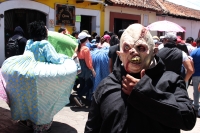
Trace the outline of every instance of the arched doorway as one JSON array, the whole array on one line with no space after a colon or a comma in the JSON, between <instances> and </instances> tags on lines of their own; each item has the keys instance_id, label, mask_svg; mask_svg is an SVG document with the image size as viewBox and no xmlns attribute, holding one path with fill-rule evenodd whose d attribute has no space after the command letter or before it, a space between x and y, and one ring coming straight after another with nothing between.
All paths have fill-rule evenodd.
<instances>
[{"instance_id":1,"label":"arched doorway","mask_svg":"<svg viewBox=\"0 0 200 133\"><path fill-rule=\"evenodd\" d=\"M30 0L7 0L5 1L0 3L0 13L4 15L4 17L0 19L0 41L1 39L0 48L0 68L5 58L5 53L4 48L5 50L5 44L6 40L5 39L6 35L5 34L5 30L7 31L8 28L6 27L5 29L5 22L8 23L12 23L4 20L7 15L5 15L6 10L7 11L14 10L22 10L26 8L28 11L28 9L32 11L37 11L44 14L43 20L44 19L46 19L45 23L46 23L48 30L53 31L55 30L53 25L50 26L49 20L54 21L55 17L55 10L47 5L34 1ZM45 15L46 13L46 17Z\"/></svg>"},{"instance_id":2,"label":"arched doorway","mask_svg":"<svg viewBox=\"0 0 200 133\"><path fill-rule=\"evenodd\" d=\"M46 23L46 14L45 14L41 12L36 10L26 9L13 9L5 11L4 15L5 19L4 20L5 38L5 44L6 44L9 38L13 36L14 31L15 27L19 26L23 29L25 34L24 35L25 38L29 39L28 32L28 24L34 21L40 20Z\"/></svg>"}]
</instances>

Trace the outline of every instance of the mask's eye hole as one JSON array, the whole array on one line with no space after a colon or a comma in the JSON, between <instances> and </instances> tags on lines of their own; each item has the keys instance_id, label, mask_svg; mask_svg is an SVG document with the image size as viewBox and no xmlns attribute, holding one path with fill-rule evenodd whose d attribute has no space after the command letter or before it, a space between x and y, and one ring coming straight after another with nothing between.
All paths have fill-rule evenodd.
<instances>
[{"instance_id":1,"label":"mask's eye hole","mask_svg":"<svg viewBox=\"0 0 200 133\"><path fill-rule=\"evenodd\" d=\"M140 45L141 46L137 46L138 51L141 52L145 52L146 50L146 48L145 47Z\"/></svg>"},{"instance_id":2,"label":"mask's eye hole","mask_svg":"<svg viewBox=\"0 0 200 133\"><path fill-rule=\"evenodd\" d=\"M125 45L124 48L125 52L126 51L130 50L130 46L129 45Z\"/></svg>"}]
</instances>

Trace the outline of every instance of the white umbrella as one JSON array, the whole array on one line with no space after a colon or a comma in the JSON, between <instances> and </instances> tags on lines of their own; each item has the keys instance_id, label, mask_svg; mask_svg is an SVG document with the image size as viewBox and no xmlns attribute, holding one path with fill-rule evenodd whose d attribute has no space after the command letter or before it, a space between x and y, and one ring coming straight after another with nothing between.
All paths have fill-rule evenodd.
<instances>
[{"instance_id":1,"label":"white umbrella","mask_svg":"<svg viewBox=\"0 0 200 133\"><path fill-rule=\"evenodd\" d=\"M185 31L182 27L177 24L176 23L165 20L161 21L158 21L151 24L146 27L148 30L155 31L166 31L171 32L169 31L174 32L185 32Z\"/></svg>"}]
</instances>

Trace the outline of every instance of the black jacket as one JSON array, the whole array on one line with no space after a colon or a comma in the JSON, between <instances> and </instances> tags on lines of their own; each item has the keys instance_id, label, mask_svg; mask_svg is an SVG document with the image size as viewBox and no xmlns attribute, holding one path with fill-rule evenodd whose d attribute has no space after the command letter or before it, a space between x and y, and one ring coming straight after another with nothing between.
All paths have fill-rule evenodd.
<instances>
[{"instance_id":1,"label":"black jacket","mask_svg":"<svg viewBox=\"0 0 200 133\"><path fill-rule=\"evenodd\" d=\"M165 48L160 49L157 54L157 56L159 56L161 58L164 63L166 67L167 72L168 71L172 71L178 74L179 75L181 75L181 68L183 60L182 57L183 59L182 54L182 50L178 49L176 46L175 42L169 42L165 44L164 47Z\"/></svg>"},{"instance_id":2,"label":"black jacket","mask_svg":"<svg viewBox=\"0 0 200 133\"><path fill-rule=\"evenodd\" d=\"M179 44L176 44L176 47L181 50L184 51L188 56L189 54L189 52L186 45L181 43L177 43Z\"/></svg>"},{"instance_id":3,"label":"black jacket","mask_svg":"<svg viewBox=\"0 0 200 133\"><path fill-rule=\"evenodd\" d=\"M22 28L19 26L17 26L14 31L14 36L11 37L14 39L15 39L19 37L20 36L22 36L24 38L21 38L18 43L19 45L19 51L20 53L18 54L22 55L24 52L24 51L26 45L27 39L24 37L23 36L24 36L24 32Z\"/></svg>"},{"instance_id":4,"label":"black jacket","mask_svg":"<svg viewBox=\"0 0 200 133\"><path fill-rule=\"evenodd\" d=\"M112 65L114 68L114 64L117 57L117 55L116 51L119 51L120 49L120 48L119 44L115 45L109 47L108 57L112 59Z\"/></svg>"},{"instance_id":5,"label":"black jacket","mask_svg":"<svg viewBox=\"0 0 200 133\"><path fill-rule=\"evenodd\" d=\"M145 71L145 75L141 79L134 88L129 96L125 95L121 90L121 84L122 76L127 74L126 73L118 58L116 61L114 71L100 83L97 89L94 94L88 117L85 128L85 133L180 133L180 129L185 130L191 130L194 126L196 122L196 117L195 112L192 106L192 103L188 96L185 86L185 83L180 76L173 72L169 71L165 71L165 67L162 61L159 57L155 56L155 58L157 61L157 65L154 67ZM139 78L139 74L137 75L132 75Z\"/></svg>"}]
</instances>

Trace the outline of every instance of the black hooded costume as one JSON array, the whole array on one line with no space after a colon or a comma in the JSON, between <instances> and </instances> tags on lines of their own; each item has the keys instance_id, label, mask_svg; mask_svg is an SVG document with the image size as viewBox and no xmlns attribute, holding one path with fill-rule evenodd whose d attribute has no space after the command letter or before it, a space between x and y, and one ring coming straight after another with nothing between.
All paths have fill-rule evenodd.
<instances>
[{"instance_id":1,"label":"black hooded costume","mask_svg":"<svg viewBox=\"0 0 200 133\"><path fill-rule=\"evenodd\" d=\"M14 36L11 37L14 39L15 39L19 37L19 36L23 36L22 37L19 41L18 43L19 45L19 53L20 51L19 55L21 55L25 52L24 51L26 44L27 40L24 36L23 38L24 34L24 32L22 28L19 26L17 26L14 31Z\"/></svg>"},{"instance_id":2,"label":"black hooded costume","mask_svg":"<svg viewBox=\"0 0 200 133\"><path fill-rule=\"evenodd\" d=\"M115 64L113 73L106 77L99 85L93 96L93 98L85 128L85 133L180 133L180 129L185 130L191 130L195 126L196 120L196 115L194 110L192 106L192 103L188 96L188 94L185 87L185 83L181 77L175 73L170 71L165 71L165 67L163 62L159 57L155 56L155 59L157 63L154 67L149 69L145 71L145 74L140 80L134 88L129 96L124 93L121 88L122 76L125 76L127 73L121 63L118 57ZM136 78L140 78L140 74L131 75Z\"/></svg>"}]
</instances>

